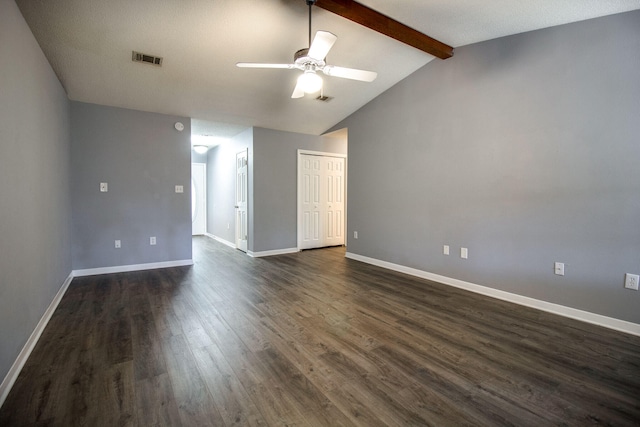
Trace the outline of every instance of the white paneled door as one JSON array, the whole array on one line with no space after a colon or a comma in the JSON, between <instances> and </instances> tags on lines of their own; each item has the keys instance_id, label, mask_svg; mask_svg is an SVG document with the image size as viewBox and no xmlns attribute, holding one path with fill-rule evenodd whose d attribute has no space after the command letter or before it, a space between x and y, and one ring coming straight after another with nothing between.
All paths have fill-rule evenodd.
<instances>
[{"instance_id":1,"label":"white paneled door","mask_svg":"<svg viewBox=\"0 0 640 427\"><path fill-rule=\"evenodd\" d=\"M236 199L235 210L236 212L235 231L236 248L241 250L247 253L248 229L248 206L247 202L248 196L248 156L247 149L236 154Z\"/></svg>"},{"instance_id":2,"label":"white paneled door","mask_svg":"<svg viewBox=\"0 0 640 427\"><path fill-rule=\"evenodd\" d=\"M299 249L306 249L340 245L344 245L345 173L345 159L341 157L335 157L322 155L300 154L299 159L299 180L298 184L299 192Z\"/></svg>"}]
</instances>

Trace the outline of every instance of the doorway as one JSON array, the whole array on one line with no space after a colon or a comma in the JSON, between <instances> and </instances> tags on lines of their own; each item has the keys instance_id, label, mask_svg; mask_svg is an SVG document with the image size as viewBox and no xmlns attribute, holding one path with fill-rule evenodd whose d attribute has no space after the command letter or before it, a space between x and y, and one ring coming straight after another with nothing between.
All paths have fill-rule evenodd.
<instances>
[{"instance_id":1,"label":"doorway","mask_svg":"<svg viewBox=\"0 0 640 427\"><path fill-rule=\"evenodd\" d=\"M298 155L298 250L343 245L345 241L345 199L346 191L345 178L346 156L341 154L321 153L299 150Z\"/></svg>"},{"instance_id":2,"label":"doorway","mask_svg":"<svg viewBox=\"0 0 640 427\"><path fill-rule=\"evenodd\" d=\"M206 164L202 163L192 163L191 184L191 197L192 219L192 235L204 235L206 232Z\"/></svg>"}]
</instances>

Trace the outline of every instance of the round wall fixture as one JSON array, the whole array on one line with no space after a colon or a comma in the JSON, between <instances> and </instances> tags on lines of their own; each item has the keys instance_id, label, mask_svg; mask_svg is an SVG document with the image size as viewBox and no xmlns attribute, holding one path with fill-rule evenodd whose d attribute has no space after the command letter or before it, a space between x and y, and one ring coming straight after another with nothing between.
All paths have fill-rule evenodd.
<instances>
[{"instance_id":1,"label":"round wall fixture","mask_svg":"<svg viewBox=\"0 0 640 427\"><path fill-rule=\"evenodd\" d=\"M184 130L184 126L183 123L179 122L176 122L174 126L176 130L180 132Z\"/></svg>"}]
</instances>

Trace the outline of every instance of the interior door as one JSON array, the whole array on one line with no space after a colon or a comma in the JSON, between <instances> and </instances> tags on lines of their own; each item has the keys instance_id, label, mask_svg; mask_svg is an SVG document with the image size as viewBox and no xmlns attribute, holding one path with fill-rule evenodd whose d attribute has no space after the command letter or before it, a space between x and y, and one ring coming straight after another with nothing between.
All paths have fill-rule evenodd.
<instances>
[{"instance_id":1,"label":"interior door","mask_svg":"<svg viewBox=\"0 0 640 427\"><path fill-rule=\"evenodd\" d=\"M206 231L206 165L202 163L192 163L191 183L192 187L191 195L192 199L192 235L203 235Z\"/></svg>"},{"instance_id":2,"label":"interior door","mask_svg":"<svg viewBox=\"0 0 640 427\"><path fill-rule=\"evenodd\" d=\"M345 159L341 157L301 154L299 158L299 249L306 249L340 245L344 245L345 189Z\"/></svg>"},{"instance_id":3,"label":"interior door","mask_svg":"<svg viewBox=\"0 0 640 427\"><path fill-rule=\"evenodd\" d=\"M248 154L246 149L236 154L236 196L235 213L236 211L235 232L236 248L247 253L248 231L248 206L247 202L248 196Z\"/></svg>"},{"instance_id":4,"label":"interior door","mask_svg":"<svg viewBox=\"0 0 640 427\"><path fill-rule=\"evenodd\" d=\"M344 239L344 158L330 157L324 157L322 164L325 168L325 172L324 176L326 193L325 201L326 210L325 212L326 224L323 235L323 246L329 246L344 245Z\"/></svg>"},{"instance_id":5,"label":"interior door","mask_svg":"<svg viewBox=\"0 0 640 427\"><path fill-rule=\"evenodd\" d=\"M321 156L302 155L301 160L301 193L302 225L302 247L299 249L306 249L324 246L322 243L321 218L323 217L323 206L321 205L320 186L322 177L321 162Z\"/></svg>"}]
</instances>

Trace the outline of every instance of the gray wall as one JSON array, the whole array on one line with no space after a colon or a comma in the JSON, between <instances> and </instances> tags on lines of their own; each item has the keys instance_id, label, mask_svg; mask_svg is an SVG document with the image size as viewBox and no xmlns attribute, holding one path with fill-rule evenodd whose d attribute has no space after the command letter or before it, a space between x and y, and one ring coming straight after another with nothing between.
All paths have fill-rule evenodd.
<instances>
[{"instance_id":1,"label":"gray wall","mask_svg":"<svg viewBox=\"0 0 640 427\"><path fill-rule=\"evenodd\" d=\"M297 149L346 154L348 144L342 139L323 136L317 136L259 128L254 128L254 174L252 179L254 200L253 206L254 252L293 248L297 248Z\"/></svg>"},{"instance_id":2,"label":"gray wall","mask_svg":"<svg viewBox=\"0 0 640 427\"><path fill-rule=\"evenodd\" d=\"M190 119L186 118L76 102L72 102L71 129L72 140L71 159L72 164L71 185L73 197L73 240L72 253L74 270L191 259L191 236L190 171L191 167L190 140ZM183 132L176 131L173 124L179 120L186 126ZM99 182L107 182L109 186L107 194L99 191ZM184 185L184 194L175 193L175 185ZM157 237L157 245L149 246L150 236ZM122 248L114 249L115 239L122 240Z\"/></svg>"},{"instance_id":3,"label":"gray wall","mask_svg":"<svg viewBox=\"0 0 640 427\"><path fill-rule=\"evenodd\" d=\"M47 308L71 271L71 207L69 185L69 103L65 93L14 2L10 0L0 0L0 273L0 383L4 378Z\"/></svg>"},{"instance_id":4,"label":"gray wall","mask_svg":"<svg viewBox=\"0 0 640 427\"><path fill-rule=\"evenodd\" d=\"M628 13L523 34L458 48L453 58L430 63L362 108L335 128L348 127L349 149L348 250L354 253L640 324L640 293L623 289L624 274L640 272L640 11ZM553 261L566 262L566 276L553 274ZM469 260L460 259L459 249L469 247ZM442 244L451 245L451 256L442 255ZM359 240L351 237L357 229Z\"/></svg>"},{"instance_id":5,"label":"gray wall","mask_svg":"<svg viewBox=\"0 0 640 427\"><path fill-rule=\"evenodd\" d=\"M193 150L191 150L191 162L194 163L207 163L207 155L208 153L201 154L197 153Z\"/></svg>"},{"instance_id":6,"label":"gray wall","mask_svg":"<svg viewBox=\"0 0 640 427\"><path fill-rule=\"evenodd\" d=\"M207 233L211 234L229 242L235 243L235 177L236 171L235 166L236 154L245 149L249 149L249 160L251 160L253 145L253 129L249 128L232 138L228 142L209 149L207 156ZM249 161L249 209L250 213L253 187L251 181L253 162ZM248 246L250 251L252 246L252 230L249 228L249 239Z\"/></svg>"}]
</instances>

